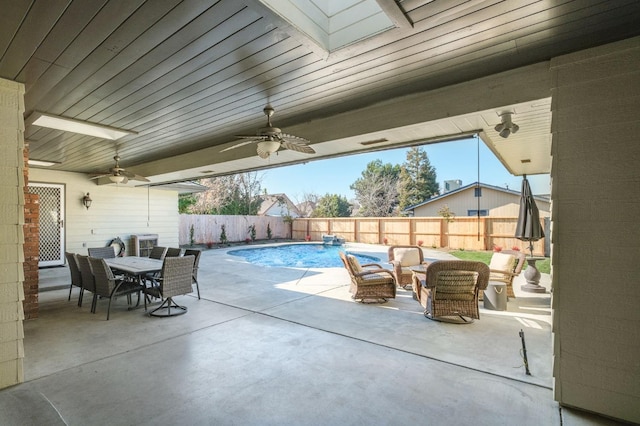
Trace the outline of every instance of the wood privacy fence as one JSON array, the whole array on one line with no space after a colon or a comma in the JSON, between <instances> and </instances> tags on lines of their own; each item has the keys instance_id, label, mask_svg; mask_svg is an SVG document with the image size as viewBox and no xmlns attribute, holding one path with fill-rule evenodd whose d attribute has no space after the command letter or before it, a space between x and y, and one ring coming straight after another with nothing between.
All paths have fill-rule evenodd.
<instances>
[{"instance_id":1,"label":"wood privacy fence","mask_svg":"<svg viewBox=\"0 0 640 426\"><path fill-rule=\"evenodd\" d=\"M442 217L387 218L353 217L345 218L296 218L292 223L285 223L281 217L257 216L191 215L182 214L180 220L179 243L190 244L190 229L193 224L195 244L220 243L221 225L225 225L227 239L231 242L243 241L249 237L249 227L253 224L256 228L256 240L267 240L267 224L271 228L273 239L291 238L295 240L304 240L308 235L312 241L322 241L322 235L333 234L344 238L349 242L394 245L421 245L425 247L477 250L492 250L496 245L508 250L515 246L528 253L528 243L517 240L514 236L517 218L505 217L456 217L453 222L448 222ZM534 243L534 255L546 255L544 239Z\"/></svg>"},{"instance_id":2,"label":"wood privacy fence","mask_svg":"<svg viewBox=\"0 0 640 426\"><path fill-rule=\"evenodd\" d=\"M291 224L283 222L282 217L258 216L224 215L198 215L180 214L179 244L184 245L191 243L190 231L193 225L193 238L195 244L219 243L223 224L228 242L245 241L246 238L250 238L250 233L249 229L251 225L255 225L256 233L256 239L261 240L266 240L268 236L267 228L271 229L272 238L291 238Z\"/></svg>"},{"instance_id":3,"label":"wood privacy fence","mask_svg":"<svg viewBox=\"0 0 640 426\"><path fill-rule=\"evenodd\" d=\"M521 250L528 252L528 243L518 240L514 237L517 218L483 217L456 217L452 223L441 217L381 218L357 217L359 218L298 218L294 220L292 234L294 239L304 239L306 235L310 236L312 241L321 240L322 234L332 234L340 236L351 242L392 245L421 245L425 247L477 250L491 250L496 246L506 249L517 247ZM545 255L545 239L534 242L534 254Z\"/></svg>"}]
</instances>

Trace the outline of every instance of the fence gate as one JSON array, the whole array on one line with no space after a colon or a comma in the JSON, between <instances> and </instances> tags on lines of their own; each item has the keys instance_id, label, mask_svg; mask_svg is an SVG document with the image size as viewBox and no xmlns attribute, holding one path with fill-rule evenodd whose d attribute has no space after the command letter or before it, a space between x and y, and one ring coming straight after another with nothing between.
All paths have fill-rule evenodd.
<instances>
[{"instance_id":1,"label":"fence gate","mask_svg":"<svg viewBox=\"0 0 640 426\"><path fill-rule=\"evenodd\" d=\"M35 194L39 195L39 267L64 265L65 261L64 256L65 237L64 226L64 220L65 214L64 209L65 189L64 185L59 184L29 183L29 192Z\"/></svg>"}]
</instances>

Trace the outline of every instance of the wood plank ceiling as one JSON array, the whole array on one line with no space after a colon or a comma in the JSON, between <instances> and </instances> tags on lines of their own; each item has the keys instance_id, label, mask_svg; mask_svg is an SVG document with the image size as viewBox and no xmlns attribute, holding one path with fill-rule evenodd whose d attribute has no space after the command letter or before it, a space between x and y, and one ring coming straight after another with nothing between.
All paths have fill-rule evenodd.
<instances>
[{"instance_id":1,"label":"wood plank ceiling","mask_svg":"<svg viewBox=\"0 0 640 426\"><path fill-rule=\"evenodd\" d=\"M378 0L384 10L390 12L397 28L332 52L325 52L290 24L257 1L219 0L22 0L5 2L0 17L0 77L25 83L25 119L35 110L138 132L115 142L36 126L27 126L24 137L30 144L31 158L61 162L52 169L88 173L103 171L113 166L113 157L117 150L126 168L139 166L210 147L230 146L235 134L251 134L266 123L261 109L268 103L275 107L274 124L284 129L420 91L431 90L550 59L555 56L640 34L640 2L633 0L511 0ZM206 159L208 164L229 163L217 168L215 174L262 167L254 148L249 147ZM289 153L271 164L312 160L303 154ZM324 157L345 152L328 143L323 151ZM165 180L176 179L167 169ZM195 171L179 178L198 177Z\"/></svg>"}]
</instances>

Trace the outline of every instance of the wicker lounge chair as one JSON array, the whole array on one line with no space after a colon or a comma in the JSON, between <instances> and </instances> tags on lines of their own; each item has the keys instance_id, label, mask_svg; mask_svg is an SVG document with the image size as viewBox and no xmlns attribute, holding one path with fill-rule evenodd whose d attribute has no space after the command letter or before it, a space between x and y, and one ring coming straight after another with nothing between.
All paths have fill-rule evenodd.
<instances>
[{"instance_id":1,"label":"wicker lounge chair","mask_svg":"<svg viewBox=\"0 0 640 426\"><path fill-rule=\"evenodd\" d=\"M199 262L201 254L201 250L190 249L186 249L184 255L187 256L192 255L195 257L192 276L193 282L195 283L198 297L200 300L200 293L198 279L198 274Z\"/></svg>"},{"instance_id":2,"label":"wicker lounge chair","mask_svg":"<svg viewBox=\"0 0 640 426\"><path fill-rule=\"evenodd\" d=\"M515 277L519 275L522 270L526 258L525 254L519 251L511 250L504 250L493 254L489 265L490 271L490 275L489 282L498 282L506 284L507 293L507 297L511 297L515 298L513 287L513 281ZM482 300L482 293L480 297Z\"/></svg>"},{"instance_id":3,"label":"wicker lounge chair","mask_svg":"<svg viewBox=\"0 0 640 426\"><path fill-rule=\"evenodd\" d=\"M173 297L193 292L192 285L193 268L195 257L190 255L180 257L165 257L160 277L158 279L159 285L145 290L156 297L161 297L163 300L159 306L148 313L152 316L163 316L161 317L180 315L187 312L187 308L179 305L173 300ZM146 309L146 297L145 299L145 311Z\"/></svg>"},{"instance_id":4,"label":"wicker lounge chair","mask_svg":"<svg viewBox=\"0 0 640 426\"><path fill-rule=\"evenodd\" d=\"M135 281L131 281L123 279L117 279L113 274L110 268L103 259L89 257L89 262L94 275L96 291L93 296L97 299L98 296L109 299L107 315L106 319L109 320L111 303L114 298L124 295L127 296L128 305L131 305L131 293L138 293L138 298L136 306L140 303L140 293L143 288ZM95 314L95 306L93 310Z\"/></svg>"},{"instance_id":5,"label":"wicker lounge chair","mask_svg":"<svg viewBox=\"0 0 640 426\"><path fill-rule=\"evenodd\" d=\"M88 254L90 257L99 258L116 258L115 251L113 247L114 246L109 246L105 247L100 247L88 248Z\"/></svg>"},{"instance_id":6,"label":"wicker lounge chair","mask_svg":"<svg viewBox=\"0 0 640 426\"><path fill-rule=\"evenodd\" d=\"M388 256L389 262L393 267L393 272L396 279L397 285L402 287L411 286L413 273L408 267L427 264L424 261L424 257L422 249L418 246L408 245L395 245L388 248Z\"/></svg>"},{"instance_id":7,"label":"wicker lounge chair","mask_svg":"<svg viewBox=\"0 0 640 426\"><path fill-rule=\"evenodd\" d=\"M489 276L489 267L481 262L457 260L446 260L432 262L426 269L426 282L414 277L413 282L414 297L419 301L424 308L424 315L430 319L448 322L467 323L480 318L478 302L479 291L487 288Z\"/></svg>"},{"instance_id":8,"label":"wicker lounge chair","mask_svg":"<svg viewBox=\"0 0 640 426\"><path fill-rule=\"evenodd\" d=\"M390 298L395 298L396 294L396 282L392 272L383 268L378 264L367 264L361 265L355 256L340 252L340 256L344 265L348 272L351 280L350 291L354 300L359 300L364 303L376 303L385 302Z\"/></svg>"},{"instance_id":9,"label":"wicker lounge chair","mask_svg":"<svg viewBox=\"0 0 640 426\"><path fill-rule=\"evenodd\" d=\"M68 300L70 301L71 297L72 290L74 286L79 287L80 291L78 302L78 306L81 306L83 293L82 282L82 278L77 262L76 255L72 253L65 252L65 258L66 258L70 274L71 283L70 284Z\"/></svg>"}]
</instances>

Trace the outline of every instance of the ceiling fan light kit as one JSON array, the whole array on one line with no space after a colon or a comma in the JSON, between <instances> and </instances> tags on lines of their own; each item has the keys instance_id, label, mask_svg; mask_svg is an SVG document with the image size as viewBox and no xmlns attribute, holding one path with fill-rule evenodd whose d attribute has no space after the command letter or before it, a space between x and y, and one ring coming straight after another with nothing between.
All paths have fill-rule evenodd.
<instances>
[{"instance_id":1,"label":"ceiling fan light kit","mask_svg":"<svg viewBox=\"0 0 640 426\"><path fill-rule=\"evenodd\" d=\"M308 154L315 154L315 151L309 145L310 141L304 138L284 133L282 133L281 129L273 126L271 122L271 117L275 111L269 104L262 110L267 117L267 126L258 130L257 135L239 135L238 138L246 140L224 149L219 152L223 152L253 143L257 143L256 152L260 158L266 159L281 148L287 149Z\"/></svg>"},{"instance_id":2,"label":"ceiling fan light kit","mask_svg":"<svg viewBox=\"0 0 640 426\"><path fill-rule=\"evenodd\" d=\"M262 141L257 143L257 153L261 158L265 159L269 157L273 153L277 152L280 147L280 142L277 140L272 140L268 141Z\"/></svg>"},{"instance_id":3,"label":"ceiling fan light kit","mask_svg":"<svg viewBox=\"0 0 640 426\"><path fill-rule=\"evenodd\" d=\"M502 118L502 122L495 126L495 131L498 132L501 137L506 138L511 134L515 134L519 130L519 126L517 124L513 123L511 118L512 114L511 112L505 112L498 115Z\"/></svg>"}]
</instances>

